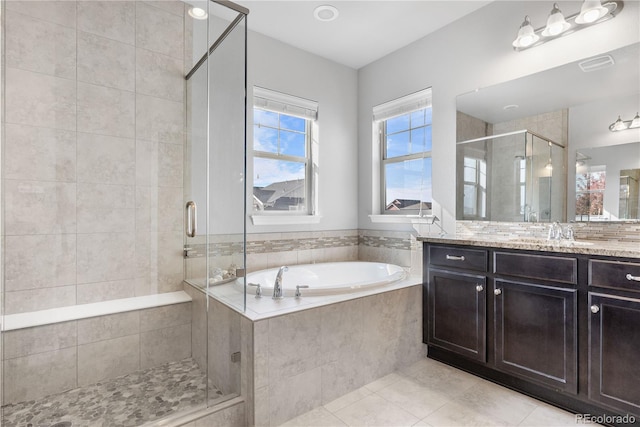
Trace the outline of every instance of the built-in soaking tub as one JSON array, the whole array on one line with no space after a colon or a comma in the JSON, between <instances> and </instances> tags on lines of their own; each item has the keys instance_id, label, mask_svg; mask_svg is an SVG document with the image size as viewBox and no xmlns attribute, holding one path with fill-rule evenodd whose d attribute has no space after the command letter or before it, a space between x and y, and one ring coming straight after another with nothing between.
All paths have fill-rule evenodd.
<instances>
[{"instance_id":1,"label":"built-in soaking tub","mask_svg":"<svg viewBox=\"0 0 640 427\"><path fill-rule=\"evenodd\" d=\"M294 296L298 285L309 286L300 290L303 296L318 296L350 293L374 289L406 278L406 272L402 267L392 264L373 262L359 262L336 262L288 266L282 277L282 284L285 298ZM268 296L272 294L275 281L279 268L272 268L251 273L246 276L246 283L251 284L259 284L263 295ZM247 293L255 293L257 286L247 286ZM236 286L241 288L244 283L238 280Z\"/></svg>"}]
</instances>

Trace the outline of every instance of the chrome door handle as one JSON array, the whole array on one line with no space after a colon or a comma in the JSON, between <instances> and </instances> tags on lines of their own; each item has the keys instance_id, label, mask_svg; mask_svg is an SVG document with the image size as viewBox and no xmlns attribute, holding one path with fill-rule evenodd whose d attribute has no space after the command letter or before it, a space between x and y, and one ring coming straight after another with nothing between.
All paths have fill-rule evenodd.
<instances>
[{"instance_id":1,"label":"chrome door handle","mask_svg":"<svg viewBox=\"0 0 640 427\"><path fill-rule=\"evenodd\" d=\"M630 274L627 274L626 277L627 280L632 281L636 281L640 282L640 276L634 276Z\"/></svg>"},{"instance_id":2,"label":"chrome door handle","mask_svg":"<svg viewBox=\"0 0 640 427\"><path fill-rule=\"evenodd\" d=\"M448 255L447 253L446 258L447 260L464 261L465 259L465 257L464 256L460 256Z\"/></svg>"},{"instance_id":3,"label":"chrome door handle","mask_svg":"<svg viewBox=\"0 0 640 427\"><path fill-rule=\"evenodd\" d=\"M597 305L592 305L590 308L591 312L595 314L597 314L600 310L599 306Z\"/></svg>"},{"instance_id":4,"label":"chrome door handle","mask_svg":"<svg viewBox=\"0 0 640 427\"><path fill-rule=\"evenodd\" d=\"M197 220L197 208L195 202L189 201L186 205L186 235L189 237L196 237L197 228L196 224Z\"/></svg>"},{"instance_id":5,"label":"chrome door handle","mask_svg":"<svg viewBox=\"0 0 640 427\"><path fill-rule=\"evenodd\" d=\"M498 296L501 295L502 292L501 289L495 289L494 291L494 295Z\"/></svg>"}]
</instances>

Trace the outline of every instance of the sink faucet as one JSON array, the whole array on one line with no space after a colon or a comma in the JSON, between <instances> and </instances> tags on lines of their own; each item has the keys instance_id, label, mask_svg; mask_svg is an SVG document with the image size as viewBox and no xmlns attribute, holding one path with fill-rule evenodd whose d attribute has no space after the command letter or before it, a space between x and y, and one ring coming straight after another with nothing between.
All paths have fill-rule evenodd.
<instances>
[{"instance_id":1,"label":"sink faucet","mask_svg":"<svg viewBox=\"0 0 640 427\"><path fill-rule=\"evenodd\" d=\"M566 231L558 221L556 221L551 224L549 229L548 240L559 241L565 239L570 241L574 241L575 239L573 227L570 225L567 226Z\"/></svg>"},{"instance_id":2,"label":"sink faucet","mask_svg":"<svg viewBox=\"0 0 640 427\"><path fill-rule=\"evenodd\" d=\"M281 266L279 269L275 279L273 294L272 298L275 299L279 299L283 298L282 276L284 272L288 271L288 267L286 266Z\"/></svg>"}]
</instances>

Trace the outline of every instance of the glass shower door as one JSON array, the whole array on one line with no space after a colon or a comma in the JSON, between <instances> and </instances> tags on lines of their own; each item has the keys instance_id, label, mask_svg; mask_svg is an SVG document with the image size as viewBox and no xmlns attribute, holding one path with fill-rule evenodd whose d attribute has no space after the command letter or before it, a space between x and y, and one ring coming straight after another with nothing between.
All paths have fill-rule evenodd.
<instances>
[{"instance_id":1,"label":"glass shower door","mask_svg":"<svg viewBox=\"0 0 640 427\"><path fill-rule=\"evenodd\" d=\"M212 404L240 394L240 366L238 362L240 338L239 315L226 306L231 306L238 311L243 311L245 300L244 285L235 280L244 272L245 212L245 156L246 16L241 12L213 2L207 2L208 19L193 23L193 69L187 76L187 121L188 133L185 156L185 198L184 202L185 222L185 280L201 294L195 297L207 315L198 312L194 327L194 357L208 371L208 402Z\"/></svg>"}]
</instances>

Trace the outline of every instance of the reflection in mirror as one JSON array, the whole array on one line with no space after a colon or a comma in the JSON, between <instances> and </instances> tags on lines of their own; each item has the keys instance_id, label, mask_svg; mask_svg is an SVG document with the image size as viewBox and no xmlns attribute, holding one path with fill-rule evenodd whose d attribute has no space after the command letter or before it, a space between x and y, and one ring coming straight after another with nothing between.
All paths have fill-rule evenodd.
<instances>
[{"instance_id":1,"label":"reflection in mirror","mask_svg":"<svg viewBox=\"0 0 640 427\"><path fill-rule=\"evenodd\" d=\"M604 221L635 220L640 219L640 142L603 147L582 149L576 152L575 211L575 221Z\"/></svg>"},{"instance_id":2,"label":"reflection in mirror","mask_svg":"<svg viewBox=\"0 0 640 427\"><path fill-rule=\"evenodd\" d=\"M457 174L458 188L464 190L457 193L457 219L466 220L479 220L540 222L561 221L564 216L565 184L564 163L564 147L549 139L529 131L521 130L461 142L457 144Z\"/></svg>"},{"instance_id":3,"label":"reflection in mirror","mask_svg":"<svg viewBox=\"0 0 640 427\"><path fill-rule=\"evenodd\" d=\"M527 76L463 94L457 97L457 142L524 129L544 136L567 147L564 166L566 170L564 184L566 196L562 211L567 213L561 220L577 221L601 220L611 221L633 219L633 208L621 213L619 193L621 169L633 169L639 166L622 167L615 170L598 171L592 163L591 174L581 176L582 189L578 187L577 174L573 153L594 147L614 146L640 141L640 127L612 133L608 128L620 114L624 118L632 118L640 104L640 43L635 43L593 57L580 60ZM457 218L465 217L461 211L466 189L460 175L458 175L457 198ZM506 173L495 168L505 168L503 164L486 162L487 176ZM487 190L487 215L478 218L494 220L491 205L492 192ZM507 221L523 221L526 217L518 215ZM606 177L607 184L604 189L596 188ZM636 151L631 158L640 159L640 151ZM515 173L511 164L507 169L509 174ZM608 195L615 188L615 195Z\"/></svg>"}]
</instances>

